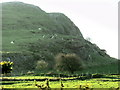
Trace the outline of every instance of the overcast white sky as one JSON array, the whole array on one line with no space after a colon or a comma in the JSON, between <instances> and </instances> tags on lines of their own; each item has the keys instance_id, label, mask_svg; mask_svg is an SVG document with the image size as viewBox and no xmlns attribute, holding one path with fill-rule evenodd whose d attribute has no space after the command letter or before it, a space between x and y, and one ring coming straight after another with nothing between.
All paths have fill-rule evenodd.
<instances>
[{"instance_id":1,"label":"overcast white sky","mask_svg":"<svg viewBox=\"0 0 120 90\"><path fill-rule=\"evenodd\" d=\"M2 0L2 1L0 0L0 2L21 1L22 2L23 2L36 5L38 6L43 10L47 12L59 12L63 13L71 19L78 27L82 33L84 37L85 38L89 37L91 38L91 42L96 44L102 49L106 49L108 54L112 57L118 58L118 1L120 0Z\"/></svg>"}]
</instances>

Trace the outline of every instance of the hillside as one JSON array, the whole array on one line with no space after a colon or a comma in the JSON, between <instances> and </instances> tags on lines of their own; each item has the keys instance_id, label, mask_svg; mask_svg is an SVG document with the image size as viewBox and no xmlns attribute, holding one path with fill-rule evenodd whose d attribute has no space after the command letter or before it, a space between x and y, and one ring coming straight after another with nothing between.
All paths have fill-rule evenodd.
<instances>
[{"instance_id":1,"label":"hillside","mask_svg":"<svg viewBox=\"0 0 120 90\"><path fill-rule=\"evenodd\" d=\"M2 6L2 33L3 35L2 40L3 38L2 46L3 60L7 60L9 57L14 63L14 71L16 72L20 71L19 72L31 70L35 70L36 64L38 60L43 60L49 63L49 69L52 70L54 65L54 58L57 54L62 53L74 53L78 55L83 61L86 67L95 67L103 65L108 66L113 64L116 60L117 59L112 58L107 54L105 50L101 49L96 45L84 39L79 29L68 17L61 13L48 13L44 11L38 7L33 5L27 4L20 2L9 2L7 3L3 3Z\"/></svg>"}]
</instances>

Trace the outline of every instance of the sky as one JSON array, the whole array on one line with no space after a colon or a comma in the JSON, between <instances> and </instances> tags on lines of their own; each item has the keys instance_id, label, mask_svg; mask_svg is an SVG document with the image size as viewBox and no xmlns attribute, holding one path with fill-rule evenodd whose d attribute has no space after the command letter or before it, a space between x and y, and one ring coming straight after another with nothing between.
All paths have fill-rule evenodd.
<instances>
[{"instance_id":1,"label":"sky","mask_svg":"<svg viewBox=\"0 0 120 90\"><path fill-rule=\"evenodd\" d=\"M3 2L17 1L24 2L30 4L32 4L38 6L43 10L49 13L52 12L59 12L63 13L71 19L80 30L83 35L85 39L89 37L90 39L91 37L91 42L95 44L101 48L101 49L105 49L110 56L113 57L118 58L118 1L120 0L0 0L0 3Z\"/></svg>"}]
</instances>

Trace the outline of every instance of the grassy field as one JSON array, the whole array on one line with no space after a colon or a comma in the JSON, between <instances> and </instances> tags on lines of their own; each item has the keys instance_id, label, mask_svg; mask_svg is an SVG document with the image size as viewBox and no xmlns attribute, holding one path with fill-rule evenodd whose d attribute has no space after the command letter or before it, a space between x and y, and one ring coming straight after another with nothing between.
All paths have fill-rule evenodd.
<instances>
[{"instance_id":1,"label":"grassy field","mask_svg":"<svg viewBox=\"0 0 120 90\"><path fill-rule=\"evenodd\" d=\"M46 34L39 30L38 29L34 30L26 30L22 29L24 30L8 30L4 31L6 30L2 31L3 38L2 36L2 46L3 50L1 51L14 52L19 52L24 51L28 49L29 48L24 45L29 45L31 43L35 43L39 41L40 39L44 45L45 42L45 44L49 44L50 41L54 41L53 42L57 39L59 41L65 41L67 39L73 40L71 39L76 38L77 40L77 36L70 36L58 34ZM11 41L14 41L14 44L11 44ZM51 37L54 36L54 37L52 40ZM82 40L84 39L80 39L78 40ZM64 40L61 39L64 38ZM9 35L9 39L8 37ZM55 36L56 35L58 36Z\"/></svg>"},{"instance_id":2,"label":"grassy field","mask_svg":"<svg viewBox=\"0 0 120 90\"><path fill-rule=\"evenodd\" d=\"M110 90L114 90L114 89L119 87L119 75L105 75L105 77L99 78L94 78L83 80L74 80L74 78L79 78L77 77L76 77L61 78L61 79L58 77L39 76L25 76L9 77L2 77L3 80L6 79L17 79L21 81L3 81L2 82L1 88L10 88L8 89L13 88L18 89L22 88L20 89L28 88L26 89L35 88L37 89L38 87L34 85L36 84L40 86L41 85L43 89L46 85L46 80L44 81L37 81L38 79L42 80L40 79L49 79L48 83L49 83L50 88L64 88L62 89L67 88L78 88L76 89L84 88L88 88L93 89L100 88L104 89L105 88L109 88ZM61 87L61 83L62 83L64 87ZM53 79L57 81L50 81ZM25 79L29 79L29 80L25 80ZM30 80L32 79L33 79L35 80ZM60 79L58 80L55 79Z\"/></svg>"}]
</instances>

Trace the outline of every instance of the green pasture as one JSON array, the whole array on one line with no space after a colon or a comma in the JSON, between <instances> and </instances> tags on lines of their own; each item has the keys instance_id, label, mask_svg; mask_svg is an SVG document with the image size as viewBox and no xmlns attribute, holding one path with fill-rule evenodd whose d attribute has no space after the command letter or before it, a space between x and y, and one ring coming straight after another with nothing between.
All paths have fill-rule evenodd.
<instances>
[{"instance_id":1,"label":"green pasture","mask_svg":"<svg viewBox=\"0 0 120 90\"><path fill-rule=\"evenodd\" d=\"M64 41L64 40L66 40L66 39L78 38L76 36L66 36L66 35L62 35L62 34L55 34L55 35L54 34L47 34L39 30L38 30L38 28L35 29L33 30L24 30L24 29L23 30L4 30L4 31L2 31L2 35L4 36L2 37L2 48L3 48L2 52L5 52L6 51L11 53L11 52L16 52L17 53L17 52L25 51L28 50L28 46L25 45L29 45L30 43L35 43L38 42L38 40L41 40L43 44L45 43L46 45L49 44L49 42L53 41L54 43L55 39L59 41L60 40ZM51 39L52 36L54 36L55 39ZM14 44L11 44L11 41L14 41ZM64 38L64 40L61 39ZM56 37L55 35L57 35Z\"/></svg>"},{"instance_id":2,"label":"green pasture","mask_svg":"<svg viewBox=\"0 0 120 90\"><path fill-rule=\"evenodd\" d=\"M114 90L114 88L118 88L119 86L119 75L107 75L105 76L111 77L113 78L95 78L83 80L66 80L69 78L62 78L61 77L61 81L54 81L49 81L50 88L61 88L61 82L62 80L62 83L65 86L62 88L77 88L79 89L81 85L81 88L83 88L87 87L91 89L101 88L105 89L103 88L109 88L110 90ZM21 89L25 88L29 89L27 88L31 89L29 88L36 88L36 89L39 87L35 86L35 83L39 85L45 85L45 82L47 81L34 81L36 80L32 81L25 81L24 79L45 79L43 78L52 79L56 79L60 77L56 77L40 76L18 76L16 77L3 77L3 79L22 79L24 80L22 81L2 81L1 89L2 88L10 88L8 89L13 88L18 89L22 88ZM73 76L71 79L74 78ZM64 79L63 81L62 79Z\"/></svg>"}]
</instances>

